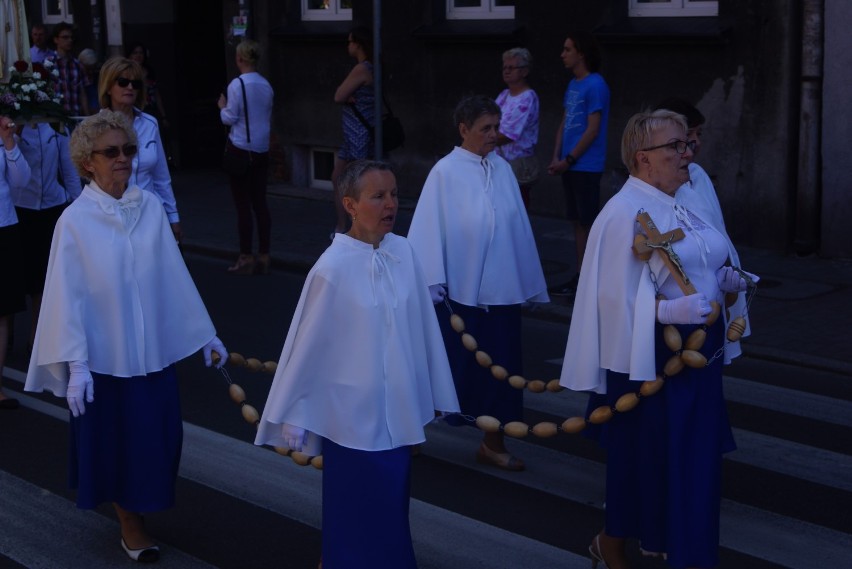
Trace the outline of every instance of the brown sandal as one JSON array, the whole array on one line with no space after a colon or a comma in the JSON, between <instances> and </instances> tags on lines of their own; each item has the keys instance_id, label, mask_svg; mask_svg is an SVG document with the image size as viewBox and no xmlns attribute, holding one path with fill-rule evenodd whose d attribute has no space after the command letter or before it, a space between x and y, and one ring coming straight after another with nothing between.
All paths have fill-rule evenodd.
<instances>
[{"instance_id":1,"label":"brown sandal","mask_svg":"<svg viewBox=\"0 0 852 569\"><path fill-rule=\"evenodd\" d=\"M525 465L523 461L507 452L505 453L498 453L492 450L483 442L476 454L476 462L482 464L491 465L504 470L517 472L525 470Z\"/></svg>"}]
</instances>

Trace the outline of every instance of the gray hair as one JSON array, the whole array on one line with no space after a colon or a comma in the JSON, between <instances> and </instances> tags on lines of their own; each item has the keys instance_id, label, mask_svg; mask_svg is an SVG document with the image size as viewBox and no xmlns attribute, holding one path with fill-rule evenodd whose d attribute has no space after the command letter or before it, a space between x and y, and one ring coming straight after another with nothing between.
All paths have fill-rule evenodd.
<instances>
[{"instance_id":1,"label":"gray hair","mask_svg":"<svg viewBox=\"0 0 852 569\"><path fill-rule=\"evenodd\" d=\"M73 131L70 142L71 159L80 176L87 179L91 179L91 173L85 169L84 162L90 158L94 149L95 141L110 130L121 130L127 135L129 144L137 144L137 136L128 118L122 113L105 109L84 119Z\"/></svg>"},{"instance_id":2,"label":"gray hair","mask_svg":"<svg viewBox=\"0 0 852 569\"><path fill-rule=\"evenodd\" d=\"M517 58L520 60L521 66L525 67L531 70L532 62L532 55L528 49L521 47L516 47L506 51L502 54L502 58L505 62L506 59Z\"/></svg>"},{"instance_id":3,"label":"gray hair","mask_svg":"<svg viewBox=\"0 0 852 569\"><path fill-rule=\"evenodd\" d=\"M636 153L649 145L654 134L672 124L679 126L685 131L687 130L687 121L681 114L665 109L660 109L653 111L644 111L633 115L629 120L623 134L621 144L621 158L630 173L635 175L637 170Z\"/></svg>"},{"instance_id":4,"label":"gray hair","mask_svg":"<svg viewBox=\"0 0 852 569\"><path fill-rule=\"evenodd\" d=\"M337 182L343 197L349 197L359 202L362 189L360 181L363 176L368 172L373 171L387 171L394 173L392 166L386 162L374 160L356 160L347 165L341 174Z\"/></svg>"},{"instance_id":5,"label":"gray hair","mask_svg":"<svg viewBox=\"0 0 852 569\"><path fill-rule=\"evenodd\" d=\"M457 128L459 124L464 124L470 129L479 117L485 115L497 115L499 118L502 114L500 108L493 99L483 95L472 95L464 98L458 103L454 111L453 116L454 123Z\"/></svg>"}]
</instances>

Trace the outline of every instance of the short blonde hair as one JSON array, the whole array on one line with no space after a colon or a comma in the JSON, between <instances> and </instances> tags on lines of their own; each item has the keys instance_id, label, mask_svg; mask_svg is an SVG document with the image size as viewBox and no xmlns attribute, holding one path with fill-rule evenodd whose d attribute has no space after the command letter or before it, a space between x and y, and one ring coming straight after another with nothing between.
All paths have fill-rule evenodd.
<instances>
[{"instance_id":1,"label":"short blonde hair","mask_svg":"<svg viewBox=\"0 0 852 569\"><path fill-rule=\"evenodd\" d=\"M636 161L636 154L643 148L648 147L654 134L672 124L679 126L685 131L687 130L687 121L682 115L665 109L659 109L654 111L644 111L633 115L629 120L623 134L621 144L621 153L622 161L632 175L636 175L638 165Z\"/></svg>"},{"instance_id":2,"label":"short blonde hair","mask_svg":"<svg viewBox=\"0 0 852 569\"><path fill-rule=\"evenodd\" d=\"M71 160L80 176L90 180L91 174L84 168L84 162L91 157L95 142L104 134L110 130L121 130L127 135L129 144L138 144L136 133L127 117L122 113L105 109L84 119L72 132L70 143Z\"/></svg>"},{"instance_id":3,"label":"short blonde hair","mask_svg":"<svg viewBox=\"0 0 852 569\"><path fill-rule=\"evenodd\" d=\"M251 65L257 65L261 56L261 49L259 43L253 40L245 39L237 45L236 50L237 55L247 63Z\"/></svg>"},{"instance_id":4,"label":"short blonde hair","mask_svg":"<svg viewBox=\"0 0 852 569\"><path fill-rule=\"evenodd\" d=\"M127 58L119 56L114 56L107 60L101 68L98 89L98 98L101 108L106 109L110 109L112 104L109 92L119 77L126 72L129 72L130 79L142 81L142 88L138 90L134 106L141 109L144 108L146 99L145 73L141 66L136 62Z\"/></svg>"}]
</instances>

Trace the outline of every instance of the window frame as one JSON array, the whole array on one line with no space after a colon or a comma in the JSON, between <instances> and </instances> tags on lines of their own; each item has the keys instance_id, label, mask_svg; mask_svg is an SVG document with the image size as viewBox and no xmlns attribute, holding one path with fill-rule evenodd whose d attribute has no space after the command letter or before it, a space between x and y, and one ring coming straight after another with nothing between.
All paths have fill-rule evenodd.
<instances>
[{"instance_id":1,"label":"window frame","mask_svg":"<svg viewBox=\"0 0 852 569\"><path fill-rule=\"evenodd\" d=\"M446 5L446 17L448 20L493 19L515 19L515 6L494 6L495 0L479 0L481 6L477 7L455 7L455 0L447 0Z\"/></svg>"},{"instance_id":2,"label":"window frame","mask_svg":"<svg viewBox=\"0 0 852 569\"><path fill-rule=\"evenodd\" d=\"M330 5L330 9L312 9L308 7L309 0L301 0L301 17L303 21L352 21L352 8L341 8L341 4L342 0L329 0Z\"/></svg>"},{"instance_id":3,"label":"window frame","mask_svg":"<svg viewBox=\"0 0 852 569\"><path fill-rule=\"evenodd\" d=\"M629 0L628 9L628 17L695 17L718 16L719 0L669 0L668 2L640 3L639 0Z\"/></svg>"},{"instance_id":4,"label":"window frame","mask_svg":"<svg viewBox=\"0 0 852 569\"><path fill-rule=\"evenodd\" d=\"M60 15L50 15L48 12L48 4L54 4L57 0L41 0L41 11L43 16L42 20L44 24L50 25L65 22L72 24L74 23L74 18L71 12L71 0L58 0L60 6Z\"/></svg>"},{"instance_id":5,"label":"window frame","mask_svg":"<svg viewBox=\"0 0 852 569\"><path fill-rule=\"evenodd\" d=\"M330 154L332 158L332 163L338 149L322 146L308 146L308 187L329 191L333 190L333 184L330 177L328 179L316 177L316 157L315 153L325 153Z\"/></svg>"}]
</instances>

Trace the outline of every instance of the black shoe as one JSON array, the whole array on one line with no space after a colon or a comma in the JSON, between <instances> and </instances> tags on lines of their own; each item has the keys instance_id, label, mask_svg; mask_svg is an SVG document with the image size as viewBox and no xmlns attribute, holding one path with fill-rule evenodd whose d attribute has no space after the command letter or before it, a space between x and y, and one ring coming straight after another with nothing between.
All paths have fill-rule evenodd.
<instances>
[{"instance_id":1,"label":"black shoe","mask_svg":"<svg viewBox=\"0 0 852 569\"><path fill-rule=\"evenodd\" d=\"M573 296L576 292L579 278L579 274L576 274L571 280L566 283L548 288L548 293L553 296Z\"/></svg>"}]
</instances>

